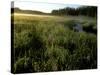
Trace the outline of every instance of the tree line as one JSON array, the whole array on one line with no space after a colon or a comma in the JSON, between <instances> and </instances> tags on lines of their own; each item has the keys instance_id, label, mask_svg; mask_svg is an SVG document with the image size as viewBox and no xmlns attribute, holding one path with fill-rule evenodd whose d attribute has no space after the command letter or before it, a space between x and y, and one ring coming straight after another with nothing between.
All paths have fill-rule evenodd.
<instances>
[{"instance_id":1,"label":"tree line","mask_svg":"<svg viewBox=\"0 0 100 75\"><path fill-rule=\"evenodd\" d=\"M69 15L76 16L81 15L93 17L97 17L97 7L95 6L80 6L82 7L74 8L66 7L66 8L55 10L52 11L52 14L57 15Z\"/></svg>"}]
</instances>

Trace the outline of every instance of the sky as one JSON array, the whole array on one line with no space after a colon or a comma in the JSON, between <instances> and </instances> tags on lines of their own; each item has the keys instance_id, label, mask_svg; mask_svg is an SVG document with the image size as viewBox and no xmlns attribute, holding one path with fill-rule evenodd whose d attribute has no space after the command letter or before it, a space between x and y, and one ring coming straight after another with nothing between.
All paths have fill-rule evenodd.
<instances>
[{"instance_id":1,"label":"sky","mask_svg":"<svg viewBox=\"0 0 100 75\"><path fill-rule=\"evenodd\" d=\"M17 7L24 10L35 10L47 13L49 13L53 10L55 9L59 9L63 8L68 7L76 8L80 6L81 5L77 5L65 4L60 4L56 3L58 4L54 3L45 3L41 2L43 3L37 2L28 2L24 1L26 2L22 1L14 1L14 7Z\"/></svg>"}]
</instances>

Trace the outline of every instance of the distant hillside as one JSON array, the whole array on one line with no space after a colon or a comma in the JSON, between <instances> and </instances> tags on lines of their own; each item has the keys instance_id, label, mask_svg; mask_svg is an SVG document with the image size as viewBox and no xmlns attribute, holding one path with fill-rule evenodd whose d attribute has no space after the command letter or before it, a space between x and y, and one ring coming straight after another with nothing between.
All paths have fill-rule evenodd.
<instances>
[{"instance_id":1,"label":"distant hillside","mask_svg":"<svg viewBox=\"0 0 100 75\"><path fill-rule=\"evenodd\" d=\"M11 8L11 13L15 13L13 12L19 13L32 14L51 14L49 13L45 13L40 11L30 10L24 10L17 8Z\"/></svg>"}]
</instances>

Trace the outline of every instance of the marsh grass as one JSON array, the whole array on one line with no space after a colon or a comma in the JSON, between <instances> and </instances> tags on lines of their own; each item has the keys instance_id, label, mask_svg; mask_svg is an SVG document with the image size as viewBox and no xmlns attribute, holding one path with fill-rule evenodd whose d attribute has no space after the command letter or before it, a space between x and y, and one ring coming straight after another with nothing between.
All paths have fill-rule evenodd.
<instances>
[{"instance_id":1,"label":"marsh grass","mask_svg":"<svg viewBox=\"0 0 100 75\"><path fill-rule=\"evenodd\" d=\"M92 29L97 30L95 21L93 24L93 20L89 20L85 21L87 18L84 20L83 21L77 20L77 22L81 22L82 26L83 24L84 32L76 32L72 30L74 24L76 20L69 20L73 17L68 18L70 17L62 17L58 16L54 17L50 17L46 18L44 17L28 16L30 17L14 15L14 48L15 56L14 54L15 62L13 63L14 67L14 73L33 72L40 72L55 71L68 70L93 69L97 67L97 37L95 33L94 35L91 29L89 30L89 29L92 25ZM88 33L87 29L88 30L91 31ZM76 19L79 19L77 16Z\"/></svg>"}]
</instances>

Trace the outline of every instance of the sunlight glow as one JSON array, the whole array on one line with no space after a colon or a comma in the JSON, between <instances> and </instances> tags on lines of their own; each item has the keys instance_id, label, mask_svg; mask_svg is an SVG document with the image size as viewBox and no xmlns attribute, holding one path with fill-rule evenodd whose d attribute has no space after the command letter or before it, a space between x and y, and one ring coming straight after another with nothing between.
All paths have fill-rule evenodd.
<instances>
[{"instance_id":1,"label":"sunlight glow","mask_svg":"<svg viewBox=\"0 0 100 75\"><path fill-rule=\"evenodd\" d=\"M22 1L14 1L14 7L17 7L24 10L34 10L41 11L46 13L50 13L51 11L55 9L59 9L63 8L68 7L76 8L80 6L81 5L76 5L64 4L60 4L56 3L58 4L52 3L45 3L41 2L43 3L37 2L28 2L24 1L26 2Z\"/></svg>"}]
</instances>

